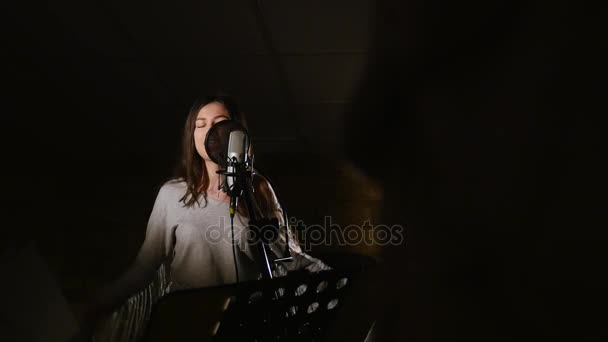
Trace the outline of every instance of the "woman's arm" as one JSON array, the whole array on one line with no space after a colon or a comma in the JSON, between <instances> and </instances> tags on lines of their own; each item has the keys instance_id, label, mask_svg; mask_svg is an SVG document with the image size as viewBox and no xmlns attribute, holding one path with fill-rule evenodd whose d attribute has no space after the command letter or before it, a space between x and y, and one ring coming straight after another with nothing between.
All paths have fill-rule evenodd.
<instances>
[{"instance_id":1,"label":"woman's arm","mask_svg":"<svg viewBox=\"0 0 608 342\"><path fill-rule=\"evenodd\" d=\"M116 280L101 290L87 306L85 314L94 320L115 310L131 296L137 293L150 283L155 275L157 270L173 248L175 227L170 227L167 218L170 198L167 183L160 189L148 221L145 239L134 261L124 273Z\"/></svg>"},{"instance_id":2,"label":"woman's arm","mask_svg":"<svg viewBox=\"0 0 608 342\"><path fill-rule=\"evenodd\" d=\"M289 241L289 248L294 261L282 263L288 271L305 269L311 272L318 272L324 270L332 269L320 260L309 255L303 252L296 238L290 229L287 229L287 236L285 231L286 223L284 219L283 210L273 189L269 182L264 177L260 176L262 178L259 187L262 193L265 194L264 199L269 205L270 209L268 215L273 217L277 217L279 221L281 229L279 233L279 239L270 247L277 256L284 257L286 241Z\"/></svg>"}]
</instances>

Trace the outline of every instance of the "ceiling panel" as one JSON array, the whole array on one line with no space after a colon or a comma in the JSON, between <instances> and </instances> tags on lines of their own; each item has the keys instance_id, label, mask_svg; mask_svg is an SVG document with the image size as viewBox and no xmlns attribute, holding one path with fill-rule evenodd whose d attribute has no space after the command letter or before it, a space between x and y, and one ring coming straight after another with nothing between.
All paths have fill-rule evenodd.
<instances>
[{"instance_id":1,"label":"ceiling panel","mask_svg":"<svg viewBox=\"0 0 608 342\"><path fill-rule=\"evenodd\" d=\"M218 89L231 94L240 102L251 104L262 103L282 103L278 73L271 59L267 56L249 56L232 55L228 56L212 56L200 57L194 56L170 57L155 57L161 77L187 102L191 102L194 97L202 93L215 93Z\"/></svg>"},{"instance_id":2,"label":"ceiling panel","mask_svg":"<svg viewBox=\"0 0 608 342\"><path fill-rule=\"evenodd\" d=\"M262 0L263 12L276 47L282 53L322 52L343 51L366 51L370 45L372 22L374 14L374 5L372 0L351 0L329 1L318 0L300 1Z\"/></svg>"},{"instance_id":3,"label":"ceiling panel","mask_svg":"<svg viewBox=\"0 0 608 342\"><path fill-rule=\"evenodd\" d=\"M78 44L92 53L117 58L131 58L135 56L132 43L125 35L115 13L102 2L90 1L67 0L58 2L49 2L47 8L36 8L36 10L48 11L43 19L49 23L43 24L46 28L39 34L46 35L51 25L51 30L56 27L60 27L66 37L46 37L42 44L51 44L60 38ZM41 25L39 21L32 25Z\"/></svg>"},{"instance_id":4,"label":"ceiling panel","mask_svg":"<svg viewBox=\"0 0 608 342\"><path fill-rule=\"evenodd\" d=\"M310 150L316 152L321 155L338 155L342 153L343 149L343 128L344 116L348 108L349 104L329 104L318 104L298 105L297 109L299 125L303 138Z\"/></svg>"},{"instance_id":5,"label":"ceiling panel","mask_svg":"<svg viewBox=\"0 0 608 342\"><path fill-rule=\"evenodd\" d=\"M113 4L128 32L141 47L156 55L198 56L236 54L262 54L267 52L251 1L243 0L199 1L181 1L177 2L155 1L140 1L126 2L115 0Z\"/></svg>"},{"instance_id":6,"label":"ceiling panel","mask_svg":"<svg viewBox=\"0 0 608 342\"><path fill-rule=\"evenodd\" d=\"M346 54L344 55L289 56L282 56L282 62L285 68L288 85L296 103L319 103L323 102L338 103L350 102L365 70L368 54Z\"/></svg>"},{"instance_id":7,"label":"ceiling panel","mask_svg":"<svg viewBox=\"0 0 608 342\"><path fill-rule=\"evenodd\" d=\"M301 142L301 137L298 130L297 121L297 113L290 112L285 105L273 103L263 103L253 104L241 103L241 110L245 113L251 138L256 150L256 154L261 155L271 154L277 152L281 152L288 151Z\"/></svg>"},{"instance_id":8,"label":"ceiling panel","mask_svg":"<svg viewBox=\"0 0 608 342\"><path fill-rule=\"evenodd\" d=\"M275 138L286 139L293 135L295 131L294 127L297 122L297 113L291 113L285 104L269 103L264 103L250 104L239 100L241 112L244 112L250 130L253 135L261 139Z\"/></svg>"}]
</instances>

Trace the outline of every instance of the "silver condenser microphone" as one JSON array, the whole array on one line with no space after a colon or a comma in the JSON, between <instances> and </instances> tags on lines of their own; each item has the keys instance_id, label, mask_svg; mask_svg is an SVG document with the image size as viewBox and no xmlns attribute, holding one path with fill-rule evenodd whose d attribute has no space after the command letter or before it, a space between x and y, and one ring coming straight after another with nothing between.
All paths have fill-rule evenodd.
<instances>
[{"instance_id":1,"label":"silver condenser microphone","mask_svg":"<svg viewBox=\"0 0 608 342\"><path fill-rule=\"evenodd\" d=\"M236 130L231 132L230 133L227 154L227 167L226 171L230 174L236 174L234 175L227 175L226 181L228 186L228 192L230 196L237 197L241 194L242 189L239 188L238 178L244 164L247 160L248 138L246 133L240 130Z\"/></svg>"}]
</instances>

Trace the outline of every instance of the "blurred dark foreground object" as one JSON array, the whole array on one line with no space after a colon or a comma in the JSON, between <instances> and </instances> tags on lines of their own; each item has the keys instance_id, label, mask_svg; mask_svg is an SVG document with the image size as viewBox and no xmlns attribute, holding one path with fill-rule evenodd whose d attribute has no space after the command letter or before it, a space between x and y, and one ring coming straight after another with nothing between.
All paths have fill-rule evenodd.
<instances>
[{"instance_id":1,"label":"blurred dark foreground object","mask_svg":"<svg viewBox=\"0 0 608 342\"><path fill-rule=\"evenodd\" d=\"M174 340L187 341L194 340L199 341L264 340L283 341L320 341L336 339L354 341L364 341L374 321L373 312L370 308L369 285L366 281L375 262L370 258L358 255L338 256L328 257L328 262L334 269L313 274L303 271L291 272L288 276L214 287L173 292L161 298L154 308L144 340L149 342Z\"/></svg>"},{"instance_id":2,"label":"blurred dark foreground object","mask_svg":"<svg viewBox=\"0 0 608 342\"><path fill-rule=\"evenodd\" d=\"M21 246L3 251L0 267L4 275L0 284L0 293L2 293L2 305L0 309L0 340L7 341L20 341L27 342L34 341L65 342L77 334L79 329L78 324L55 278L51 273L46 263L41 257L34 243L31 242Z\"/></svg>"}]
</instances>

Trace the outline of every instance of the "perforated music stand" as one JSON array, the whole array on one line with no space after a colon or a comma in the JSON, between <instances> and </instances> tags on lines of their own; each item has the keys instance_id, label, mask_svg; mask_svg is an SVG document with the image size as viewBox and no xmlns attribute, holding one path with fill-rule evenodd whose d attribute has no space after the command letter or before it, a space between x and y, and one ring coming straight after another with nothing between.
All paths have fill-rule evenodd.
<instances>
[{"instance_id":1,"label":"perforated music stand","mask_svg":"<svg viewBox=\"0 0 608 342\"><path fill-rule=\"evenodd\" d=\"M292 272L287 276L203 289L181 291L170 294L161 299L154 310L145 339L147 341L187 341L191 340L220 342L228 341L317 341L321 339L336 317L345 302L354 299L349 297L349 293L361 268L345 270L331 270L312 274L305 271Z\"/></svg>"}]
</instances>

